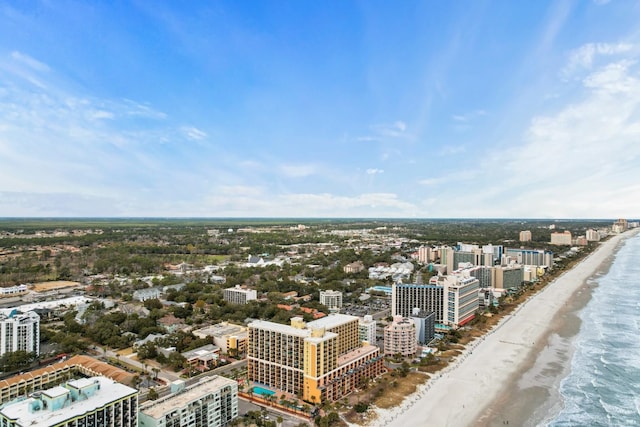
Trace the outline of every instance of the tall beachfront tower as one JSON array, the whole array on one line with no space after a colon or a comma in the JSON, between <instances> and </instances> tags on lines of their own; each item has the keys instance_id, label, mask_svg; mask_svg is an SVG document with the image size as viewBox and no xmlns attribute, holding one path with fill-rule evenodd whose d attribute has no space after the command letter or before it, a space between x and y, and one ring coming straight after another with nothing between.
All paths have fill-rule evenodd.
<instances>
[{"instance_id":1,"label":"tall beachfront tower","mask_svg":"<svg viewBox=\"0 0 640 427\"><path fill-rule=\"evenodd\" d=\"M40 323L40 318L38 314L32 311L25 313L20 312L16 309L0 310L0 356L10 352L21 350L39 355L40 331L39 325Z\"/></svg>"},{"instance_id":2,"label":"tall beachfront tower","mask_svg":"<svg viewBox=\"0 0 640 427\"><path fill-rule=\"evenodd\" d=\"M442 285L436 284L394 284L392 287L392 316L411 317L414 307L424 311L436 313L436 322L443 322L443 311L444 289Z\"/></svg>"},{"instance_id":3,"label":"tall beachfront tower","mask_svg":"<svg viewBox=\"0 0 640 427\"><path fill-rule=\"evenodd\" d=\"M319 403L326 400L332 401L350 393L366 378L372 378L381 374L384 369L378 348L369 344L363 345L359 338L359 317L335 314L306 324L301 317L292 317L290 326L267 321L254 321L249 324L249 337L247 363L249 380L294 394L301 394L304 400L314 403Z\"/></svg>"},{"instance_id":4,"label":"tall beachfront tower","mask_svg":"<svg viewBox=\"0 0 640 427\"><path fill-rule=\"evenodd\" d=\"M428 285L414 284L394 284L392 288L392 316L411 317L414 308L429 312L435 312L436 322L456 328L465 324L474 318L479 305L478 291L479 287L479 281L464 271L460 274L432 277Z\"/></svg>"}]
</instances>

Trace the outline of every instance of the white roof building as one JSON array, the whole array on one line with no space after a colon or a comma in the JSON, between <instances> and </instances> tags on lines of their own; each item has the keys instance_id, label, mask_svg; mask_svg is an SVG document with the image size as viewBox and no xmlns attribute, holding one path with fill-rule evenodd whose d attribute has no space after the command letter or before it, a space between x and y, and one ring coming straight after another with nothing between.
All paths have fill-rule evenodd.
<instances>
[{"instance_id":1,"label":"white roof building","mask_svg":"<svg viewBox=\"0 0 640 427\"><path fill-rule=\"evenodd\" d=\"M43 427L67 425L67 421L74 423L69 425L118 426L119 427L137 427L138 390L124 385L105 377L92 377L79 379L68 382L62 386L57 386L47 390L32 393L29 398L13 403L9 403L0 410L0 425L10 427Z\"/></svg>"}]
</instances>

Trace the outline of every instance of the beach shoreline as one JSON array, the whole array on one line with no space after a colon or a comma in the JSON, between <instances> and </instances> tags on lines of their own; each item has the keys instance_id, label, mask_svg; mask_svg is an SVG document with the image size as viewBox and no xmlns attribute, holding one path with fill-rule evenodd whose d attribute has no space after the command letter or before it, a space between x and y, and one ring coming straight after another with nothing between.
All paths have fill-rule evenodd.
<instances>
[{"instance_id":1,"label":"beach shoreline","mask_svg":"<svg viewBox=\"0 0 640 427\"><path fill-rule=\"evenodd\" d=\"M377 410L378 416L372 426L404 426L440 425L475 426L514 425L538 425L562 408L558 385L569 369L573 352L573 340L580 327L579 311L588 303L591 294L592 278L606 273L623 241L638 232L628 232L612 237L571 269L562 274L504 318L488 333L468 344L463 352L451 365L438 372L398 407L391 410Z\"/></svg>"}]
</instances>

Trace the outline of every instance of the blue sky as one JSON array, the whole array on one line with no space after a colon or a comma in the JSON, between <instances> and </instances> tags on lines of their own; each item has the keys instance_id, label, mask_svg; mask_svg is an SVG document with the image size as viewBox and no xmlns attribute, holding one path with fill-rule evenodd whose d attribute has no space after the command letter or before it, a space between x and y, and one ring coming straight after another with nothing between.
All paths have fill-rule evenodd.
<instances>
[{"instance_id":1,"label":"blue sky","mask_svg":"<svg viewBox=\"0 0 640 427\"><path fill-rule=\"evenodd\" d=\"M57 1L3 2L0 6L0 216L356 217L468 217L603 218L640 216L640 4L635 1L401 1L296 1L85 2Z\"/></svg>"}]
</instances>

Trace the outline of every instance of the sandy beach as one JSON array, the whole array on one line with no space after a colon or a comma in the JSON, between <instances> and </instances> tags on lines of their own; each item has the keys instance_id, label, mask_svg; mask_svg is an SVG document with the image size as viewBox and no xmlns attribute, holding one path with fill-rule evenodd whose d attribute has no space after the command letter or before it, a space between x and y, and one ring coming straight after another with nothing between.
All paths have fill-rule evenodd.
<instances>
[{"instance_id":1,"label":"sandy beach","mask_svg":"<svg viewBox=\"0 0 640 427\"><path fill-rule=\"evenodd\" d=\"M468 345L456 361L432 378L398 407L390 411L379 410L378 418L371 424L375 426L462 426L537 425L559 410L561 404L558 394L558 384L567 372L572 352L571 339L579 330L580 321L576 314L590 299L589 280L592 276L606 272L621 241L637 232L633 231L612 237L576 266L559 277L501 321L492 331Z\"/></svg>"}]
</instances>

